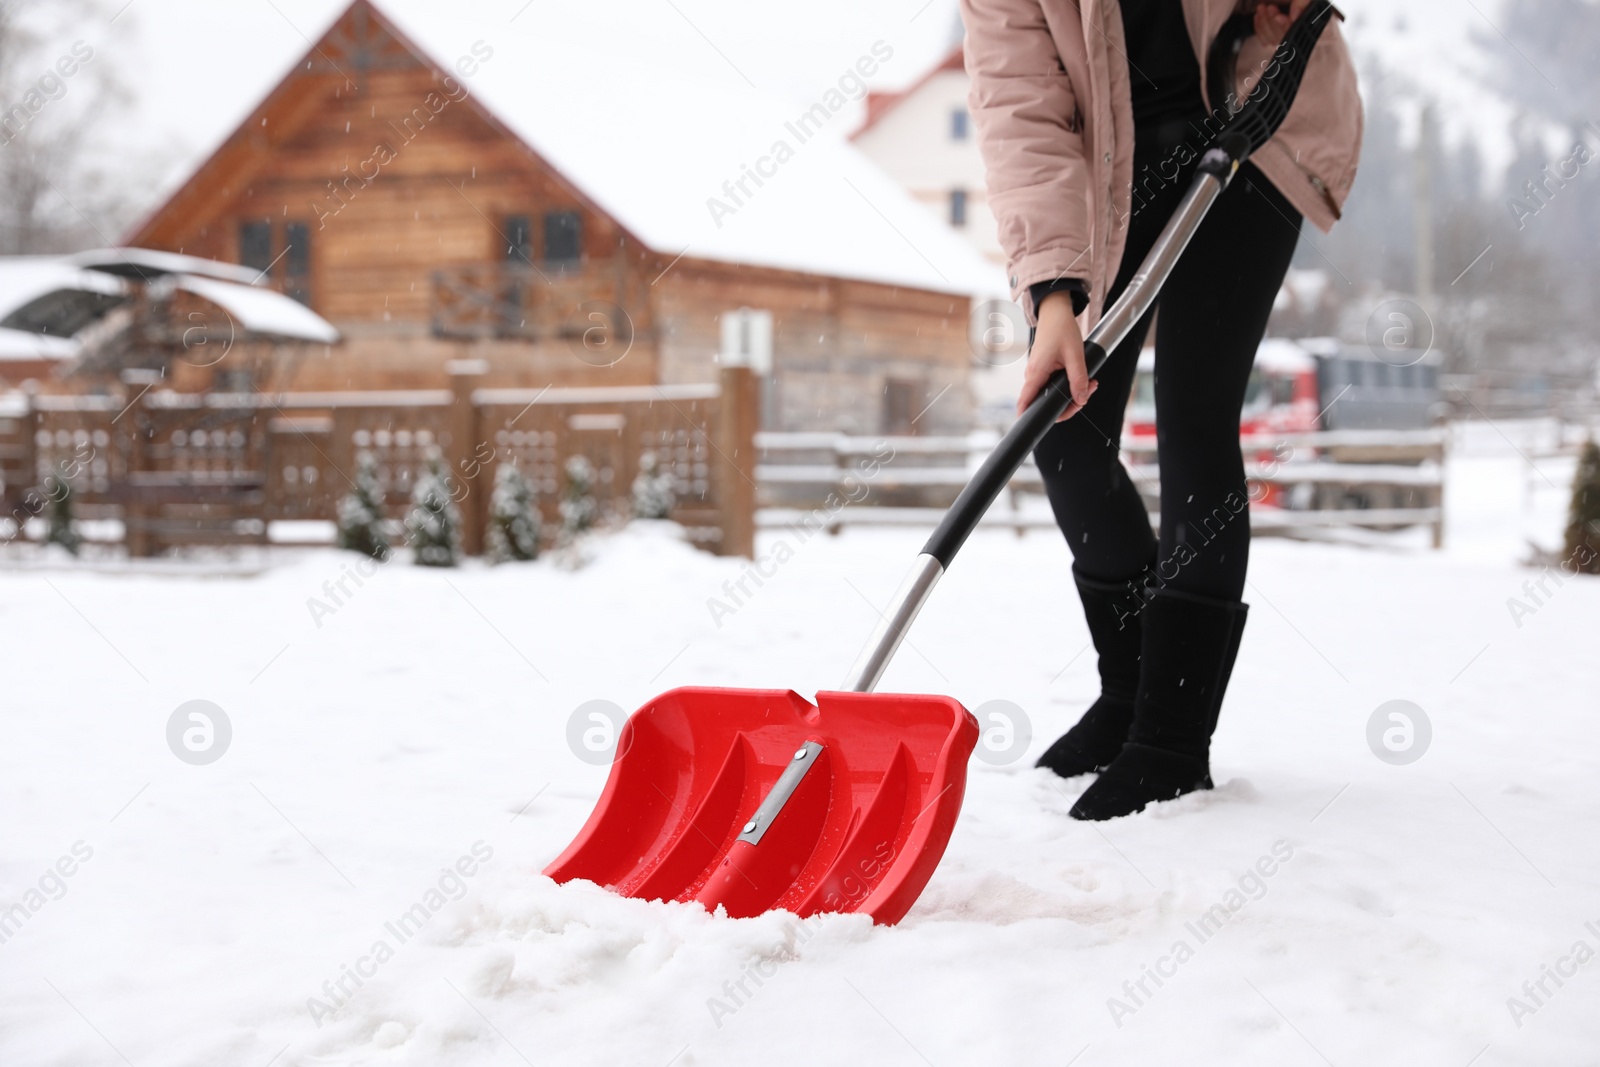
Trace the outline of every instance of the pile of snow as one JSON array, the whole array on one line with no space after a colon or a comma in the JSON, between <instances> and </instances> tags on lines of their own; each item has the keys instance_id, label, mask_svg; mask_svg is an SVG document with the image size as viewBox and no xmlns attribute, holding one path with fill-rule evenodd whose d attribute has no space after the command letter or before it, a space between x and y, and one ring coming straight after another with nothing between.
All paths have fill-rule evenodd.
<instances>
[{"instance_id":1,"label":"pile of snow","mask_svg":"<svg viewBox=\"0 0 1600 1067\"><path fill-rule=\"evenodd\" d=\"M888 673L884 690L947 692L976 710L995 698L1015 702L1031 721L1031 741L1009 766L973 761L964 814L928 890L900 927L879 930L858 917L726 919L690 906L623 900L583 883L558 887L538 874L583 825L607 774L568 747L569 718L592 699L630 708L675 685L789 686L807 694L837 684L922 541L920 531L861 531L808 539L730 616L706 607L747 565L698 553L654 522L593 544L591 564L574 572L546 562L440 571L297 548L255 575L0 571L11 663L0 786L7 822L0 909L0 1062L24 1064L378 1064L619 1064L1014 1063L1577 1062L1598 1045L1600 860L1581 835L1600 815L1595 649L1600 580L1543 578L1510 562L1526 532L1554 541L1559 495L1546 487L1517 505L1517 457L1480 436L1451 476L1452 550L1376 550L1263 541L1253 547L1250 624L1213 753L1218 788L1109 825L1076 824L1065 814L1083 787L1031 769L1031 761L1083 708L1098 686L1062 543L1051 533L979 532L956 563ZM1369 719L1393 699L1413 701L1431 719L1431 745L1416 763L1391 766L1368 748ZM232 743L216 763L190 766L168 748L174 709L200 698L229 716ZM1525 519L1471 535L1492 506ZM1534 459L1555 482L1570 477L1571 462Z\"/></svg>"}]
</instances>

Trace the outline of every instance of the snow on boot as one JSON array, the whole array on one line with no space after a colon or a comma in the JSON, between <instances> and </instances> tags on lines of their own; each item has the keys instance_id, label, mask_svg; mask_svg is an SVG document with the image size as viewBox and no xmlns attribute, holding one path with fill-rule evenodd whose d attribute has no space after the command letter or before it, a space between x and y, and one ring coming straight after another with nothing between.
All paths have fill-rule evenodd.
<instances>
[{"instance_id":1,"label":"snow on boot","mask_svg":"<svg viewBox=\"0 0 1600 1067\"><path fill-rule=\"evenodd\" d=\"M1035 764L1066 778L1100 771L1113 761L1128 739L1134 715L1134 703L1139 684L1141 637L1140 615L1143 602L1136 589L1143 576L1120 584L1085 578L1074 565L1073 572L1093 645L1097 653L1102 693L1069 731L1056 740Z\"/></svg>"},{"instance_id":2,"label":"snow on boot","mask_svg":"<svg viewBox=\"0 0 1600 1067\"><path fill-rule=\"evenodd\" d=\"M1071 809L1072 818L1099 821L1136 813L1152 803L1213 787L1209 772L1209 745L1241 639L1248 608L1244 605L1163 589L1155 593L1142 614L1142 665L1129 742Z\"/></svg>"}]
</instances>

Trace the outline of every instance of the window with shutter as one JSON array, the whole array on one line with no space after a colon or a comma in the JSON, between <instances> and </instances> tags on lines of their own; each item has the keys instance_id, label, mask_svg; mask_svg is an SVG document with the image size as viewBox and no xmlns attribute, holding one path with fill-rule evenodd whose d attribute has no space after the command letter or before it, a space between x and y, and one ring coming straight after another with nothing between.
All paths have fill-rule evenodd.
<instances>
[{"instance_id":1,"label":"window with shutter","mask_svg":"<svg viewBox=\"0 0 1600 1067\"><path fill-rule=\"evenodd\" d=\"M553 263L574 263L581 258L581 220L578 212L566 211L557 211L544 214L544 259Z\"/></svg>"},{"instance_id":2,"label":"window with shutter","mask_svg":"<svg viewBox=\"0 0 1600 1067\"><path fill-rule=\"evenodd\" d=\"M260 221L250 221L239 224L239 261L241 265L261 271L267 271L273 263L272 238L272 227L270 222Z\"/></svg>"}]
</instances>

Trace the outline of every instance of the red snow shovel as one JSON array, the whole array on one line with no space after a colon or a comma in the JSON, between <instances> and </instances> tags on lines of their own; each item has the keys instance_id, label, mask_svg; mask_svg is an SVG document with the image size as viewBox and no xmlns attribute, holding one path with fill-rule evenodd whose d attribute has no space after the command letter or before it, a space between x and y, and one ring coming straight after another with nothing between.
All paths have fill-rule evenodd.
<instances>
[{"instance_id":1,"label":"red snow shovel","mask_svg":"<svg viewBox=\"0 0 1600 1067\"><path fill-rule=\"evenodd\" d=\"M980 468L939 524L851 672L843 690L820 692L815 706L792 691L681 687L656 698L633 714L619 735L616 759L597 805L577 839L543 872L557 882L583 878L630 897L699 902L737 918L780 908L804 917L820 912L861 912L886 925L901 920L929 880L949 839L963 798L967 761L980 735L977 721L956 701L946 697L871 692L939 578L1013 473L1071 402L1064 372L1057 371ZM1315 0L1290 28L1266 73L1204 154L1191 187L1128 287L1084 342L1090 378L1147 310L1206 213L1246 158L1269 139L1288 111L1313 48L1333 9L1328 0Z\"/></svg>"},{"instance_id":2,"label":"red snow shovel","mask_svg":"<svg viewBox=\"0 0 1600 1067\"><path fill-rule=\"evenodd\" d=\"M978 723L955 701L944 697L822 692L815 707L792 691L680 687L653 700L631 716L618 737L618 756L595 811L575 842L544 872L560 883L579 876L631 897L699 902L741 918L779 907L804 917L821 911L866 912L880 922L894 923L910 908L940 859L960 809L968 758L978 737Z\"/></svg>"}]
</instances>

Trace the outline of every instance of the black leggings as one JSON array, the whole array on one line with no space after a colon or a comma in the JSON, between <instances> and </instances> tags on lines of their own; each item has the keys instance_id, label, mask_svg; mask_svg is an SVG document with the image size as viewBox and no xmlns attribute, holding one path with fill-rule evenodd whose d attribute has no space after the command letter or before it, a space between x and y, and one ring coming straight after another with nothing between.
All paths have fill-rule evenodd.
<instances>
[{"instance_id":1,"label":"black leggings","mask_svg":"<svg viewBox=\"0 0 1600 1067\"><path fill-rule=\"evenodd\" d=\"M1118 455L1123 421L1139 355L1156 308L1146 314L1111 355L1098 377L1099 388L1083 411L1051 429L1034 453L1055 516L1083 576L1113 582L1133 579L1154 559L1161 585L1199 595L1238 602L1244 590L1250 535L1246 485L1240 447L1240 413L1254 357L1298 239L1301 216L1257 170L1247 162L1209 212L1159 296L1160 326L1155 344L1157 438L1161 485L1159 543L1152 533L1145 508ZM1157 190L1148 170L1162 154L1135 150L1135 176L1147 194L1130 221L1127 247L1105 306L1120 295L1189 185L1192 168Z\"/></svg>"}]
</instances>

